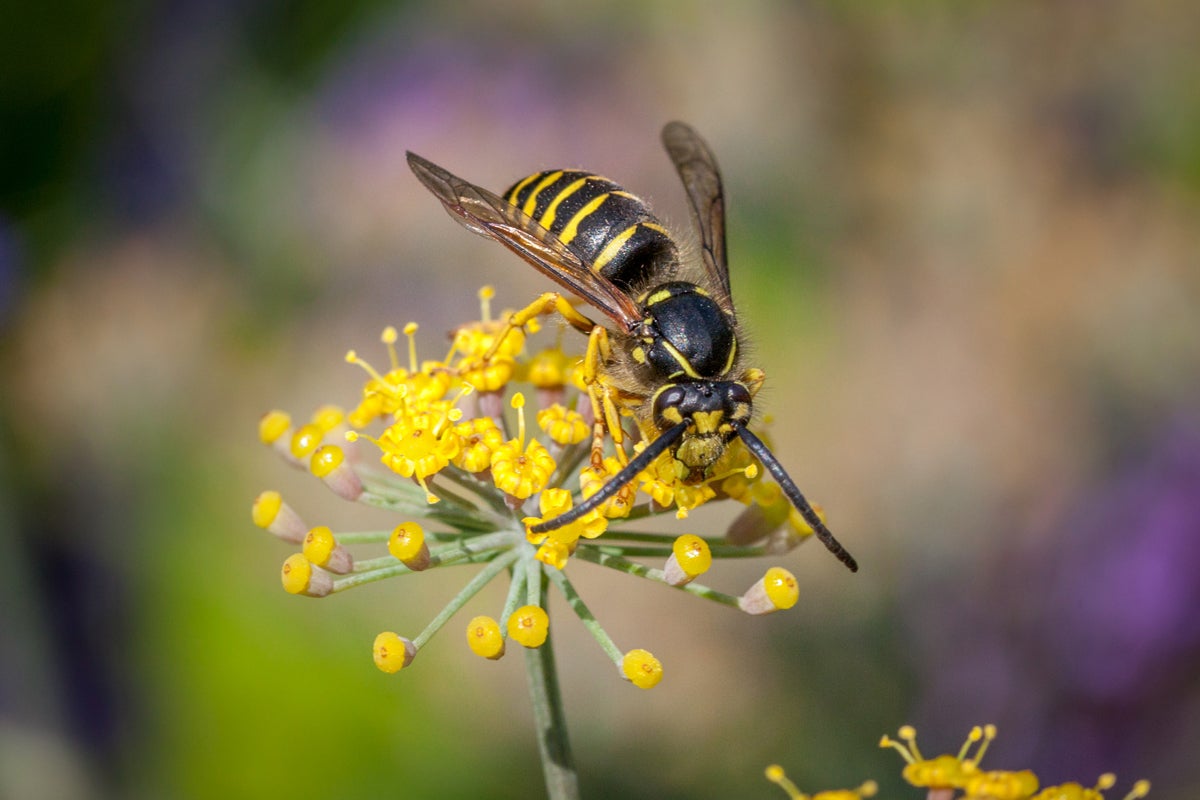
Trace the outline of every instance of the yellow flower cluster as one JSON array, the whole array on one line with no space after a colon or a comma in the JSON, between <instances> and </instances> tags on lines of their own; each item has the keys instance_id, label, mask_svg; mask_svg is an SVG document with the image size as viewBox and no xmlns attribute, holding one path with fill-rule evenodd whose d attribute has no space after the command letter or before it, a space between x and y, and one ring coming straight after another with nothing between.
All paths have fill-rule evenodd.
<instances>
[{"instance_id":1,"label":"yellow flower cluster","mask_svg":"<svg viewBox=\"0 0 1200 800\"><path fill-rule=\"evenodd\" d=\"M899 741L884 735L879 746L896 749L905 761L903 777L913 786L939 792L948 800L958 792L961 800L1105 800L1103 792L1115 785L1116 779L1112 774L1102 775L1092 789L1073 782L1041 789L1037 776L1031 771L981 770L980 763L989 744L996 736L996 726L973 727L956 755L943 754L930 759L924 758L917 747L915 729L904 725L898 732ZM1137 781L1123 800L1134 800L1147 796L1150 788L1149 781ZM970 752L973 745L977 745L974 754Z\"/></svg>"},{"instance_id":2,"label":"yellow flower cluster","mask_svg":"<svg viewBox=\"0 0 1200 800\"><path fill-rule=\"evenodd\" d=\"M941 800L1105 800L1104 792L1116 785L1116 777L1110 773L1103 774L1091 789L1072 782L1040 789L1036 775L1031 770L1009 771L982 771L979 765L988 745L996 736L995 725L973 728L956 756L945 754L929 759L924 758L917 747L915 730L910 726L903 726L898 733L900 741L884 735L879 746L896 749L906 761L902 773L905 780L915 787L928 790L927 798ZM855 789L827 790L811 795L802 793L777 764L765 769L767 779L783 788L791 800L864 800L873 796L879 789L875 781L867 781ZM1148 795L1151 786L1148 781L1138 780L1123 800L1137 800ZM978 744L973 755L969 751Z\"/></svg>"},{"instance_id":3,"label":"yellow flower cluster","mask_svg":"<svg viewBox=\"0 0 1200 800\"><path fill-rule=\"evenodd\" d=\"M812 533L774 483L761 480L757 463L739 440L734 440L702 484L686 483L687 470L668 451L594 509L571 522L538 534L530 529L563 514L600 492L646 445L645 435L621 409L606 410L607 425L595 425L594 402L584 383L581 357L564 351L560 340L531 354L527 349L537 318L520 327L490 314L491 288L481 290L481 319L453 328L449 350L441 359L418 359L417 324L406 324L407 359L396 350L401 332L389 326L381 336L390 363L381 371L352 350L345 358L367 374L354 407L322 406L302 425L280 410L267 413L259 423L259 438L292 465L305 469L344 499L401 512L435 525L429 530L411 519L387 531L340 532L329 526L310 527L277 492L263 492L253 506L254 523L304 550L286 560L281 578L287 592L318 597L380 579L451 565L484 564L483 569L421 634L411 640L389 632L377 638L374 655L379 668L394 672L408 665L431 636L488 581L502 574L512 574L509 596L499 620L477 615L467 628L471 650L488 659L501 658L510 637L526 647L540 647L550 629L539 588L547 577L570 598L575 590L562 572L571 559L581 559L686 591L758 615L788 608L797 602L798 586L792 574L775 566L741 595L727 595L695 583L717 557L784 553ZM680 519L707 501L732 498L747 506L724 538L635 533L611 526L673 510ZM592 619L584 622L626 679L645 689L657 684L663 666L644 650L621 651ZM356 560L350 546L387 543L387 556ZM659 569L629 557L665 559ZM588 544L603 536L604 547ZM624 426L616 437L610 426Z\"/></svg>"}]
</instances>

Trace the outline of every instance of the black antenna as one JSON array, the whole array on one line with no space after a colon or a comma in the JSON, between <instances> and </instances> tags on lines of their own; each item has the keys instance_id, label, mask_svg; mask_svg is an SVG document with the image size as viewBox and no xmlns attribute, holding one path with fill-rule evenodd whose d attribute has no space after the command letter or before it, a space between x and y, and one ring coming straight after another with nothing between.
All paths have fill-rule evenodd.
<instances>
[{"instance_id":1,"label":"black antenna","mask_svg":"<svg viewBox=\"0 0 1200 800\"><path fill-rule=\"evenodd\" d=\"M736 425L735 430L753 455L766 467L804 519L811 526L817 537L837 559L853 572L857 572L858 566L856 561L827 528L792 480L783 467L762 441L742 425Z\"/></svg>"},{"instance_id":2,"label":"black antenna","mask_svg":"<svg viewBox=\"0 0 1200 800\"><path fill-rule=\"evenodd\" d=\"M532 533L539 534L554 530L571 523L595 509L632 481L658 457L678 440L687 429L688 423L684 420L662 433L630 461L598 491L582 503L557 516L529 528Z\"/></svg>"}]
</instances>

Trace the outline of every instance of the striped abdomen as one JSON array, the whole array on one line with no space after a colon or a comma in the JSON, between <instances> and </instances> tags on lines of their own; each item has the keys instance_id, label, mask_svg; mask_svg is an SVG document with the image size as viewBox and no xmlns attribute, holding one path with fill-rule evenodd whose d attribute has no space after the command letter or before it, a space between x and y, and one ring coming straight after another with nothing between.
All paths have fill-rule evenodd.
<instances>
[{"instance_id":1,"label":"striped abdomen","mask_svg":"<svg viewBox=\"0 0 1200 800\"><path fill-rule=\"evenodd\" d=\"M655 284L669 279L678 260L677 249L669 234L652 214L644 202L608 179L583 172L557 170L535 173L520 181L505 192L504 199L554 233L589 265L628 293L642 288L652 279Z\"/></svg>"}]
</instances>

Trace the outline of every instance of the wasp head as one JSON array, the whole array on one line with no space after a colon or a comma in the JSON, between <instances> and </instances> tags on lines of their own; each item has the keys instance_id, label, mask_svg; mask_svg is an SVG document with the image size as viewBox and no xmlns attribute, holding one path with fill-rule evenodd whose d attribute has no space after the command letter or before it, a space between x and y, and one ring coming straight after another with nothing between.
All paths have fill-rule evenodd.
<instances>
[{"instance_id":1,"label":"wasp head","mask_svg":"<svg viewBox=\"0 0 1200 800\"><path fill-rule=\"evenodd\" d=\"M697 482L703 479L707 470L723 453L727 444L737 435L737 427L744 426L750 419L752 408L751 394L745 385L736 381L693 380L669 384L658 391L652 400L655 425L664 430L680 423L687 423L687 428L673 452L675 458L689 469L688 482Z\"/></svg>"}]
</instances>

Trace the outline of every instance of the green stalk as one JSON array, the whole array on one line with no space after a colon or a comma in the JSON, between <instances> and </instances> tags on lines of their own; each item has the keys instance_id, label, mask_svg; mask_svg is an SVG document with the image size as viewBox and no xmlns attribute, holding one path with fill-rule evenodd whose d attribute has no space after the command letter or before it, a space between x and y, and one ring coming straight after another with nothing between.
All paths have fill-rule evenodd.
<instances>
[{"instance_id":1,"label":"green stalk","mask_svg":"<svg viewBox=\"0 0 1200 800\"><path fill-rule=\"evenodd\" d=\"M552 639L549 635L541 647L525 649L525 658L539 750L548 796L552 800L576 800L580 797L577 776L570 750L564 711L552 646ZM539 602L544 604L546 579L544 571L539 563L536 573L527 576L532 584L539 575Z\"/></svg>"}]
</instances>

